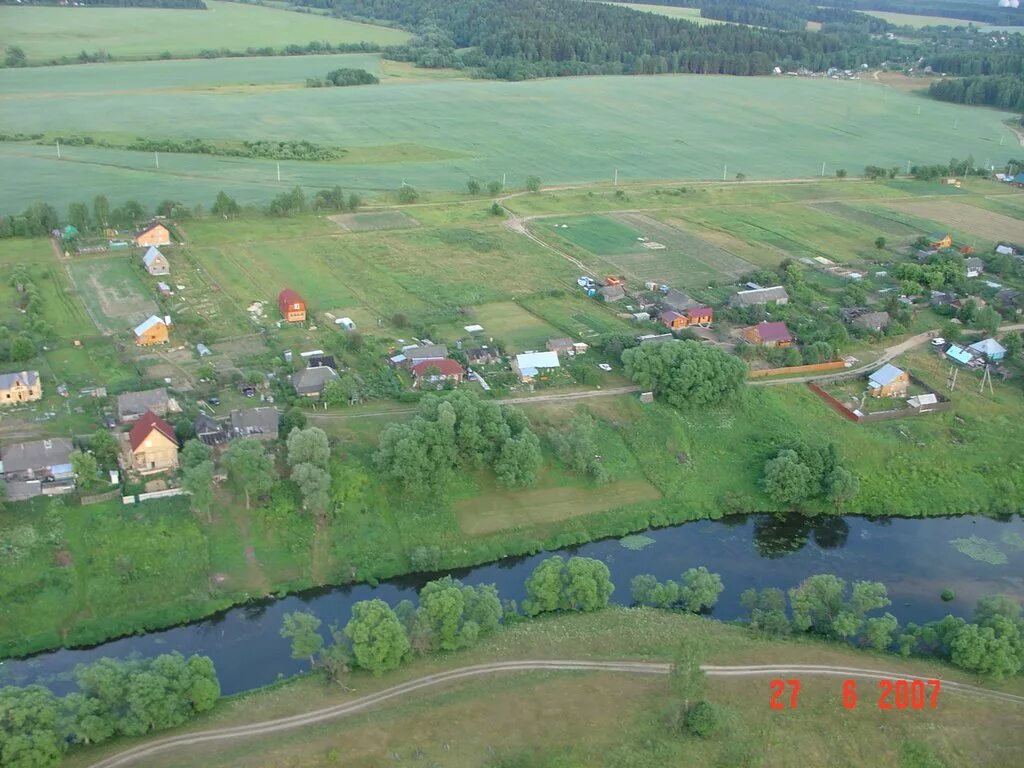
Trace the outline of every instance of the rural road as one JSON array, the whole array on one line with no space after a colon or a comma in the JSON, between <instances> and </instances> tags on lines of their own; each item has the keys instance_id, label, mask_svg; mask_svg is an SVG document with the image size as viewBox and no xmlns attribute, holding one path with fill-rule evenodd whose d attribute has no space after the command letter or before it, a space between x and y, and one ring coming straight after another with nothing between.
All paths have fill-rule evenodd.
<instances>
[{"instance_id":1,"label":"rural road","mask_svg":"<svg viewBox=\"0 0 1024 768\"><path fill-rule=\"evenodd\" d=\"M200 744L268 734L295 729L332 719L360 713L378 704L407 695L419 690L454 681L500 672L529 671L597 671L633 674L665 675L670 673L672 664L627 661L545 660L523 660L467 666L419 678L343 703L292 716L239 726L208 730L161 739L126 750L93 764L89 768L118 768L166 751ZM713 666L703 664L702 669L708 676L731 677L780 676L831 676L847 678L887 679L898 678L910 680L927 679L892 671L833 666L806 665ZM1024 704L1024 697L965 684L943 681L941 689L1009 703Z\"/></svg>"}]
</instances>

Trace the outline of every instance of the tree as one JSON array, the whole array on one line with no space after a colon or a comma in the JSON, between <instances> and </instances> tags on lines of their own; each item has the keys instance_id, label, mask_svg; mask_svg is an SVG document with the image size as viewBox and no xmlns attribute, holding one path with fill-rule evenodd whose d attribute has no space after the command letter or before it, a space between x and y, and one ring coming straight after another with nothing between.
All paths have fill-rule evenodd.
<instances>
[{"instance_id":1,"label":"tree","mask_svg":"<svg viewBox=\"0 0 1024 768\"><path fill-rule=\"evenodd\" d=\"M845 503L857 495L859 491L859 480L856 475L842 467L836 466L827 476L825 482L826 491L829 498L835 502L837 511L841 511Z\"/></svg>"},{"instance_id":2,"label":"tree","mask_svg":"<svg viewBox=\"0 0 1024 768\"><path fill-rule=\"evenodd\" d=\"M190 504L193 511L197 513L204 513L208 521L212 521L213 484L214 462L210 460L205 460L182 471L182 488L190 494Z\"/></svg>"},{"instance_id":3,"label":"tree","mask_svg":"<svg viewBox=\"0 0 1024 768\"><path fill-rule=\"evenodd\" d=\"M886 607L890 604L884 585L878 582L860 581L854 583L850 597L846 599L847 585L845 581L831 574L819 574L807 578L799 585L789 591L794 627L801 631L809 631L836 639L853 637L862 629L866 612Z\"/></svg>"},{"instance_id":4,"label":"tree","mask_svg":"<svg viewBox=\"0 0 1024 768\"><path fill-rule=\"evenodd\" d=\"M525 185L527 190L532 193L536 193L540 191L541 187L541 179L535 175L531 175L526 178Z\"/></svg>"},{"instance_id":5,"label":"tree","mask_svg":"<svg viewBox=\"0 0 1024 768\"><path fill-rule=\"evenodd\" d=\"M753 630L771 636L779 636L790 632L790 625L786 613L785 595L782 590L775 588L766 588L759 593L755 588L749 588L741 594L740 603L748 612L749 627Z\"/></svg>"},{"instance_id":6,"label":"tree","mask_svg":"<svg viewBox=\"0 0 1024 768\"><path fill-rule=\"evenodd\" d=\"M212 215L221 217L226 219L236 216L240 213L240 207L236 200L228 195L222 190L217 195L215 201L211 207L210 211Z\"/></svg>"},{"instance_id":7,"label":"tree","mask_svg":"<svg viewBox=\"0 0 1024 768\"><path fill-rule=\"evenodd\" d=\"M498 196L503 190L503 186L501 182L496 180L488 182L487 187L489 195L493 197Z\"/></svg>"},{"instance_id":8,"label":"tree","mask_svg":"<svg viewBox=\"0 0 1024 768\"><path fill-rule=\"evenodd\" d=\"M864 632L864 642L868 647L880 651L886 651L893 642L893 637L899 626L898 621L892 614L887 613L882 616L868 619L865 623Z\"/></svg>"},{"instance_id":9,"label":"tree","mask_svg":"<svg viewBox=\"0 0 1024 768\"><path fill-rule=\"evenodd\" d=\"M1002 338L1001 342L1006 350L1006 357L1011 360L1019 358L1021 355L1022 346L1024 346L1024 340L1020 332L1012 332L1007 334Z\"/></svg>"},{"instance_id":10,"label":"tree","mask_svg":"<svg viewBox=\"0 0 1024 768\"><path fill-rule=\"evenodd\" d=\"M739 392L746 378L747 367L739 358L712 347L707 347L696 341L671 341L626 349L621 355L627 375L644 389L651 389L675 408L715 406L731 398Z\"/></svg>"},{"instance_id":11,"label":"tree","mask_svg":"<svg viewBox=\"0 0 1024 768\"><path fill-rule=\"evenodd\" d=\"M318 427L311 427L292 430L287 439L287 452L289 465L293 467L302 463L310 464L322 468L326 468L330 459L330 447L326 433Z\"/></svg>"},{"instance_id":12,"label":"tree","mask_svg":"<svg viewBox=\"0 0 1024 768\"><path fill-rule=\"evenodd\" d=\"M312 667L316 666L316 655L321 651L324 641L318 630L321 625L321 620L310 612L297 611L284 614L282 626L280 633L283 638L290 639L291 643L291 658L296 659L308 658Z\"/></svg>"},{"instance_id":13,"label":"tree","mask_svg":"<svg viewBox=\"0 0 1024 768\"><path fill-rule=\"evenodd\" d=\"M334 406L339 406L348 405L356 391L356 381L354 377L347 373L338 379L329 381L325 386L322 395L322 399L327 405Z\"/></svg>"},{"instance_id":14,"label":"tree","mask_svg":"<svg viewBox=\"0 0 1024 768\"><path fill-rule=\"evenodd\" d=\"M0 762L6 768L45 768L59 763L63 746L57 726L58 712L58 703L52 692L38 684L22 688L11 686L0 688Z\"/></svg>"},{"instance_id":15,"label":"tree","mask_svg":"<svg viewBox=\"0 0 1024 768\"><path fill-rule=\"evenodd\" d=\"M481 193L481 185L479 181L471 178L467 182L467 190L469 195L476 196Z\"/></svg>"},{"instance_id":16,"label":"tree","mask_svg":"<svg viewBox=\"0 0 1024 768\"><path fill-rule=\"evenodd\" d=\"M27 66L27 57L25 52L20 46L8 46L5 51L4 66L12 68L17 67L22 67Z\"/></svg>"},{"instance_id":17,"label":"tree","mask_svg":"<svg viewBox=\"0 0 1024 768\"><path fill-rule=\"evenodd\" d=\"M397 194L398 202L402 204L411 204L417 202L420 196L418 191L413 187L404 183L399 189Z\"/></svg>"},{"instance_id":18,"label":"tree","mask_svg":"<svg viewBox=\"0 0 1024 768\"><path fill-rule=\"evenodd\" d=\"M814 477L810 468L801 461L795 450L781 450L776 457L765 463L762 479L762 486L766 494L775 502L787 505L795 505L815 495L816 491Z\"/></svg>"},{"instance_id":19,"label":"tree","mask_svg":"<svg viewBox=\"0 0 1024 768\"><path fill-rule=\"evenodd\" d=\"M1016 674L1021 668L1022 662L1021 653L1022 643L1019 627L1003 620L995 626L980 626L976 624L967 624L960 629L953 638L950 644L952 662L958 666L981 675L998 680Z\"/></svg>"},{"instance_id":20,"label":"tree","mask_svg":"<svg viewBox=\"0 0 1024 768\"><path fill-rule=\"evenodd\" d=\"M282 438L286 439L294 429L301 429L305 427L307 422L306 416L304 412L297 408L290 408L281 416L280 429L280 434Z\"/></svg>"},{"instance_id":21,"label":"tree","mask_svg":"<svg viewBox=\"0 0 1024 768\"><path fill-rule=\"evenodd\" d=\"M291 478L297 485L302 496L304 508L318 514L323 514L329 504L331 480L329 472L324 468L311 463L302 463L292 466Z\"/></svg>"},{"instance_id":22,"label":"tree","mask_svg":"<svg viewBox=\"0 0 1024 768\"><path fill-rule=\"evenodd\" d=\"M410 650L409 641L402 626L393 610L382 599L356 602L352 608L352 615L344 630L345 635L351 642L355 661L361 667L377 675L399 666Z\"/></svg>"},{"instance_id":23,"label":"tree","mask_svg":"<svg viewBox=\"0 0 1024 768\"><path fill-rule=\"evenodd\" d=\"M607 472L598 453L596 438L596 420L585 410L574 415L567 427L550 432L550 439L560 460L571 470L589 477L599 483L607 482L608 478Z\"/></svg>"},{"instance_id":24,"label":"tree","mask_svg":"<svg viewBox=\"0 0 1024 768\"><path fill-rule=\"evenodd\" d=\"M522 604L524 612L529 616L534 616L540 613L564 610L568 609L568 603L563 593L564 586L563 582L564 560L559 556L554 556L543 561L535 568L525 583L527 597Z\"/></svg>"},{"instance_id":25,"label":"tree","mask_svg":"<svg viewBox=\"0 0 1024 768\"><path fill-rule=\"evenodd\" d=\"M690 711L690 701L700 696L704 691L706 684L706 676L701 666L707 654L708 650L706 643L701 637L694 635L684 637L675 654L673 665L670 674L670 683L673 693L682 700L682 710L684 717Z\"/></svg>"},{"instance_id":26,"label":"tree","mask_svg":"<svg viewBox=\"0 0 1024 768\"><path fill-rule=\"evenodd\" d=\"M982 626L991 626L997 619L1002 618L1014 623L1021 620L1022 608L1014 599L1007 595L1000 594L981 597L976 605L974 613L974 622Z\"/></svg>"},{"instance_id":27,"label":"tree","mask_svg":"<svg viewBox=\"0 0 1024 768\"><path fill-rule=\"evenodd\" d=\"M880 236L875 239L874 243L875 249L881 250L885 248L887 244L887 240L884 236Z\"/></svg>"},{"instance_id":28,"label":"tree","mask_svg":"<svg viewBox=\"0 0 1024 768\"><path fill-rule=\"evenodd\" d=\"M701 700L696 703L686 715L685 722L687 730L692 734L701 738L707 738L713 736L721 726L721 718L717 707L706 700Z\"/></svg>"},{"instance_id":29,"label":"tree","mask_svg":"<svg viewBox=\"0 0 1024 768\"><path fill-rule=\"evenodd\" d=\"M187 470L195 467L207 461L210 461L212 457L212 449L208 446L197 439L190 439L185 442L179 456L179 464L182 469Z\"/></svg>"},{"instance_id":30,"label":"tree","mask_svg":"<svg viewBox=\"0 0 1024 768\"><path fill-rule=\"evenodd\" d=\"M430 629L433 640L437 647L443 650L453 650L471 644L476 638L477 626L470 621L467 633L467 624L463 621L465 610L465 598L459 584L449 576L426 584L420 593L420 613Z\"/></svg>"},{"instance_id":31,"label":"tree","mask_svg":"<svg viewBox=\"0 0 1024 768\"><path fill-rule=\"evenodd\" d=\"M266 452L262 442L253 438L246 438L233 442L223 457L223 462L232 481L244 491L247 509L251 508L251 495L266 492L272 487L274 480L274 471L273 460Z\"/></svg>"},{"instance_id":32,"label":"tree","mask_svg":"<svg viewBox=\"0 0 1024 768\"><path fill-rule=\"evenodd\" d=\"M990 336L994 336L998 332L1001 321L1001 317L992 307L986 306L979 311L975 320L975 325Z\"/></svg>"},{"instance_id":33,"label":"tree","mask_svg":"<svg viewBox=\"0 0 1024 768\"><path fill-rule=\"evenodd\" d=\"M34 357L36 353L36 348L32 337L24 333L20 333L14 339L9 350L9 356L12 362L19 362L26 361Z\"/></svg>"},{"instance_id":34,"label":"tree","mask_svg":"<svg viewBox=\"0 0 1024 768\"><path fill-rule=\"evenodd\" d=\"M494 463L493 467L498 483L507 488L525 488L536 482L537 472L544 461L539 440L533 432L525 432L517 436L507 439L503 444L499 455Z\"/></svg>"},{"instance_id":35,"label":"tree","mask_svg":"<svg viewBox=\"0 0 1024 768\"><path fill-rule=\"evenodd\" d=\"M680 591L680 601L686 610L694 613L698 613L713 608L724 588L721 578L718 574L709 572L706 567L689 568L682 576L682 587Z\"/></svg>"},{"instance_id":36,"label":"tree","mask_svg":"<svg viewBox=\"0 0 1024 768\"><path fill-rule=\"evenodd\" d=\"M558 611L594 611L606 606L614 589L607 566L601 561L589 558L573 557L567 563L559 555L542 561L534 570L526 582L527 599L522 602L525 614L532 616L545 612Z\"/></svg>"},{"instance_id":37,"label":"tree","mask_svg":"<svg viewBox=\"0 0 1024 768\"><path fill-rule=\"evenodd\" d=\"M68 209L68 223L73 226L81 232L87 231L89 224L89 212L88 207L85 203L78 202L69 204Z\"/></svg>"},{"instance_id":38,"label":"tree","mask_svg":"<svg viewBox=\"0 0 1024 768\"><path fill-rule=\"evenodd\" d=\"M87 489L95 487L98 481L97 477L98 473L98 465L96 459L92 454L79 451L72 451L70 455L71 464L76 477L77 482L82 488Z\"/></svg>"},{"instance_id":39,"label":"tree","mask_svg":"<svg viewBox=\"0 0 1024 768\"><path fill-rule=\"evenodd\" d=\"M847 174L846 169L836 169L835 174L836 178L841 179L846 178Z\"/></svg>"},{"instance_id":40,"label":"tree","mask_svg":"<svg viewBox=\"0 0 1024 768\"><path fill-rule=\"evenodd\" d=\"M99 429L89 439L89 449L95 458L100 469L107 470L116 468L118 464L118 454L119 450L117 442L112 433L105 429Z\"/></svg>"},{"instance_id":41,"label":"tree","mask_svg":"<svg viewBox=\"0 0 1024 768\"><path fill-rule=\"evenodd\" d=\"M360 195L354 192L349 194L347 206L349 211L355 212L362 206L362 199Z\"/></svg>"}]
</instances>

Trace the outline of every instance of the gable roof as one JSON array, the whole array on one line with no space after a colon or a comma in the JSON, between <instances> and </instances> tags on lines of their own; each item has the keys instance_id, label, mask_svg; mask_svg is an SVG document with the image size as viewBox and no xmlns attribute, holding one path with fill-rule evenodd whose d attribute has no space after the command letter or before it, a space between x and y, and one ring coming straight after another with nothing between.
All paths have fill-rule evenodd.
<instances>
[{"instance_id":1,"label":"gable roof","mask_svg":"<svg viewBox=\"0 0 1024 768\"><path fill-rule=\"evenodd\" d=\"M465 355L468 361L478 360L497 359L499 356L497 349L486 346L482 346L482 347L466 350Z\"/></svg>"},{"instance_id":2,"label":"gable roof","mask_svg":"<svg viewBox=\"0 0 1024 768\"><path fill-rule=\"evenodd\" d=\"M675 289L670 289L663 297L661 303L662 305L678 311L683 310L698 304L691 297L684 293Z\"/></svg>"},{"instance_id":3,"label":"gable roof","mask_svg":"<svg viewBox=\"0 0 1024 768\"><path fill-rule=\"evenodd\" d=\"M137 450L151 433L155 430L177 445L177 438L172 427L165 421L151 411L147 410L140 419L132 428L129 433L129 442L133 452Z\"/></svg>"},{"instance_id":4,"label":"gable roof","mask_svg":"<svg viewBox=\"0 0 1024 768\"><path fill-rule=\"evenodd\" d=\"M416 346L403 349L403 352L408 360L413 361L419 361L433 359L442 359L448 357L448 349L446 345L436 344Z\"/></svg>"},{"instance_id":5,"label":"gable roof","mask_svg":"<svg viewBox=\"0 0 1024 768\"><path fill-rule=\"evenodd\" d=\"M156 246L150 246L144 255L142 260L146 267L150 267L157 258L164 258L163 255Z\"/></svg>"},{"instance_id":6,"label":"gable roof","mask_svg":"<svg viewBox=\"0 0 1024 768\"><path fill-rule=\"evenodd\" d=\"M127 414L141 413L147 410L161 410L166 411L168 404L168 393L166 387L148 390L124 393L117 396L117 406L119 415L123 416Z\"/></svg>"},{"instance_id":7,"label":"gable roof","mask_svg":"<svg viewBox=\"0 0 1024 768\"><path fill-rule=\"evenodd\" d=\"M965 260L965 267L969 269L980 269L984 267L984 262L981 258L977 257L970 257Z\"/></svg>"},{"instance_id":8,"label":"gable roof","mask_svg":"<svg viewBox=\"0 0 1024 768\"><path fill-rule=\"evenodd\" d=\"M661 317L662 321L666 323L670 323L678 319L688 319L688 314L671 309L662 310Z\"/></svg>"},{"instance_id":9,"label":"gable roof","mask_svg":"<svg viewBox=\"0 0 1024 768\"><path fill-rule=\"evenodd\" d=\"M277 437L279 429L279 414L275 408L268 406L244 409L235 409L230 412L230 420L232 428L235 432L242 435L255 434L265 434Z\"/></svg>"},{"instance_id":10,"label":"gable roof","mask_svg":"<svg viewBox=\"0 0 1024 768\"><path fill-rule=\"evenodd\" d=\"M889 324L890 320L890 314L886 311L878 311L876 312L866 312L854 318L852 322L855 326L866 328L883 328Z\"/></svg>"},{"instance_id":11,"label":"gable roof","mask_svg":"<svg viewBox=\"0 0 1024 768\"><path fill-rule=\"evenodd\" d=\"M338 378L337 372L332 368L325 366L320 366L313 368L308 368L296 373L292 377L292 384L298 393L304 394L322 391L327 382Z\"/></svg>"},{"instance_id":12,"label":"gable roof","mask_svg":"<svg viewBox=\"0 0 1024 768\"><path fill-rule=\"evenodd\" d=\"M279 305L284 305L296 303L304 303L304 302L300 295L294 290L286 287L285 289L281 290L278 297L278 301Z\"/></svg>"},{"instance_id":13,"label":"gable roof","mask_svg":"<svg viewBox=\"0 0 1024 768\"><path fill-rule=\"evenodd\" d=\"M24 371L5 374L0 374L0 389L9 389L18 382L27 387L35 386L39 381L39 375L37 371Z\"/></svg>"},{"instance_id":14,"label":"gable roof","mask_svg":"<svg viewBox=\"0 0 1024 768\"><path fill-rule=\"evenodd\" d=\"M766 303L772 301L788 301L789 298L786 290L782 285L741 291L736 293L731 297L730 302L735 306L748 306Z\"/></svg>"},{"instance_id":15,"label":"gable roof","mask_svg":"<svg viewBox=\"0 0 1024 768\"><path fill-rule=\"evenodd\" d=\"M158 324L168 325L165 318L162 318L152 314L148 319L133 329L136 337L142 336Z\"/></svg>"},{"instance_id":16,"label":"gable roof","mask_svg":"<svg viewBox=\"0 0 1024 768\"><path fill-rule=\"evenodd\" d=\"M772 322L761 322L753 327L758 337L763 341L791 341L792 337L788 328L784 322L778 321Z\"/></svg>"},{"instance_id":17,"label":"gable roof","mask_svg":"<svg viewBox=\"0 0 1024 768\"><path fill-rule=\"evenodd\" d=\"M547 341L546 348L551 351L568 350L573 348L573 342L570 338L562 337L557 338L552 338Z\"/></svg>"},{"instance_id":18,"label":"gable roof","mask_svg":"<svg viewBox=\"0 0 1024 768\"><path fill-rule=\"evenodd\" d=\"M6 445L0 452L4 472L9 473L62 465L70 462L70 454L72 450L72 441L68 438L54 438L54 439L34 441Z\"/></svg>"},{"instance_id":19,"label":"gable roof","mask_svg":"<svg viewBox=\"0 0 1024 768\"><path fill-rule=\"evenodd\" d=\"M625 290L622 285L607 285L600 288L599 292L606 301L617 301L625 297Z\"/></svg>"},{"instance_id":20,"label":"gable roof","mask_svg":"<svg viewBox=\"0 0 1024 768\"><path fill-rule=\"evenodd\" d=\"M413 366L412 371L417 378L427 375L427 372L432 369L438 369L439 375L448 376L462 375L464 371L461 365L456 361L449 358L437 359L425 360Z\"/></svg>"},{"instance_id":21,"label":"gable roof","mask_svg":"<svg viewBox=\"0 0 1024 768\"><path fill-rule=\"evenodd\" d=\"M999 342L992 338L988 338L970 345L968 348L976 353L988 355L1004 355L1007 351Z\"/></svg>"},{"instance_id":22,"label":"gable roof","mask_svg":"<svg viewBox=\"0 0 1024 768\"><path fill-rule=\"evenodd\" d=\"M135 237L137 238L147 233L152 231L158 227L160 227L169 232L169 229L162 223L158 221L153 221L135 233Z\"/></svg>"},{"instance_id":23,"label":"gable roof","mask_svg":"<svg viewBox=\"0 0 1024 768\"><path fill-rule=\"evenodd\" d=\"M888 386L900 376L904 374L903 370L891 364L887 363L869 376L869 384L872 388Z\"/></svg>"}]
</instances>

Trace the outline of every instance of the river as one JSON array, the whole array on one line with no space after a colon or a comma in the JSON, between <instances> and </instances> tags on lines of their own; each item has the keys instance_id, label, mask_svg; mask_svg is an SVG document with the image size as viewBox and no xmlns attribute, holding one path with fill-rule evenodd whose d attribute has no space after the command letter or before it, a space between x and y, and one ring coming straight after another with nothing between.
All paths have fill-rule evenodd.
<instances>
[{"instance_id":1,"label":"river","mask_svg":"<svg viewBox=\"0 0 1024 768\"><path fill-rule=\"evenodd\" d=\"M829 572L849 580L867 579L885 582L892 604L889 609L902 623L931 621L949 613L969 617L978 597L1000 591L1024 599L1024 518L997 520L981 517L875 520L855 517L824 518L813 530L800 518L781 523L768 516L739 516L716 521L699 521L644 533L654 541L641 550L628 550L616 540L602 540L562 551L509 559L452 573L467 584L496 583L503 599L523 600L525 579L538 562L554 553L599 558L609 566L615 585L614 602L629 604L629 582L636 573L652 573L660 579L677 578L685 569L702 565L721 576L726 587L712 615L727 620L740 617L739 595L749 586L789 588L811 574ZM320 589L236 607L210 618L185 625L116 640L89 649L63 649L0 663L0 684L44 683L60 693L74 687L69 676L75 665L103 657L126 658L176 651L212 657L225 695L263 686L307 668L308 662L291 660L288 641L279 636L283 613L309 609L322 619L324 633L330 623L345 624L353 602L378 597L393 605L405 598L414 598L416 589L436 575L414 575L382 583ZM1006 560L1002 565L983 562L961 553L950 541L976 536L990 541ZM944 604L938 596L946 587L955 591L956 599Z\"/></svg>"}]
</instances>

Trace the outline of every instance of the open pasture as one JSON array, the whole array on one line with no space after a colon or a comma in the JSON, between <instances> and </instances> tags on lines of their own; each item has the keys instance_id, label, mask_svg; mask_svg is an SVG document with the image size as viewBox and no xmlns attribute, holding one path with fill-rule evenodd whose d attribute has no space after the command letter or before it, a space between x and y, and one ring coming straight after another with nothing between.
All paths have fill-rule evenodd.
<instances>
[{"instance_id":1,"label":"open pasture","mask_svg":"<svg viewBox=\"0 0 1024 768\"><path fill-rule=\"evenodd\" d=\"M346 232L358 232L413 228L419 226L419 222L415 219L401 211L384 211L379 212L340 214L327 217L338 225Z\"/></svg>"},{"instance_id":2,"label":"open pasture","mask_svg":"<svg viewBox=\"0 0 1024 768\"><path fill-rule=\"evenodd\" d=\"M548 339L561 335L559 330L514 302L505 301L490 303L474 307L464 322L460 319L456 335L464 337L465 333L462 326L472 323L483 325L484 331L477 336L481 343L486 343L491 338L505 345L508 352L513 354L528 351L543 350Z\"/></svg>"},{"instance_id":3,"label":"open pasture","mask_svg":"<svg viewBox=\"0 0 1024 768\"><path fill-rule=\"evenodd\" d=\"M157 305L129 261L134 256L118 255L98 258L82 258L71 262L68 266L70 275L89 315L99 330L105 334L121 333L129 330L152 314L159 312Z\"/></svg>"},{"instance_id":4,"label":"open pasture","mask_svg":"<svg viewBox=\"0 0 1024 768\"><path fill-rule=\"evenodd\" d=\"M243 141L301 139L351 150L344 163L282 162L279 184L274 161L191 155L162 156L158 170L151 153L69 146L59 162L53 147L18 143L0 143L0 175L21 180L0 190L0 211L22 210L26 200L43 199L61 208L83 196L79 190L104 191L113 202L133 198L151 206L166 198L209 205L222 188L243 203L263 202L297 184L310 189L335 186L371 193L397 189L403 180L420 190L464 191L466 179L499 180L505 172L510 189L521 186L529 174L538 174L546 185L610 180L617 167L621 183L650 179L721 179L724 167L749 179L806 177L820 172L821 162L855 171L867 164L931 163L968 154L1003 163L1014 151L1004 113L927 100L866 82L671 75L654 77L599 77L559 78L518 83L459 80L431 80L374 87L203 92L199 89L132 94L131 136ZM132 78L102 66L45 69L53 85L84 70L93 81L89 93L66 94L57 100L38 96L61 86L33 88L42 75L33 68L3 71L0 122L5 131L90 134L125 133L123 89L133 87ZM434 148L395 163L393 153L360 152L361 148L407 146ZM157 62L169 68L193 66L194 62ZM296 67L289 57L278 57L282 67Z\"/></svg>"},{"instance_id":5,"label":"open pasture","mask_svg":"<svg viewBox=\"0 0 1024 768\"><path fill-rule=\"evenodd\" d=\"M607 4L630 9L636 11L656 14L679 20L688 21L700 25L733 23L720 20L703 18L699 8L690 8L641 3L607 2Z\"/></svg>"},{"instance_id":6,"label":"open pasture","mask_svg":"<svg viewBox=\"0 0 1024 768\"><path fill-rule=\"evenodd\" d=\"M404 31L312 14L303 14L253 5L207 0L208 10L141 8L38 7L0 6L0 48L15 45L24 48L30 61L38 62L66 56L73 57L83 50L90 52L104 51L116 57L133 58L157 57L168 51L173 56L193 55L204 49L227 48L240 51L248 47L283 47L289 44L305 44L315 40L325 40L334 44L368 42L390 45L404 43L410 36Z\"/></svg>"},{"instance_id":7,"label":"open pasture","mask_svg":"<svg viewBox=\"0 0 1024 768\"><path fill-rule=\"evenodd\" d=\"M1024 218L1015 218L967 204L950 200L894 201L886 205L897 210L932 220L939 224L938 229L945 227L979 237L989 241L999 241L1024 242Z\"/></svg>"}]
</instances>

